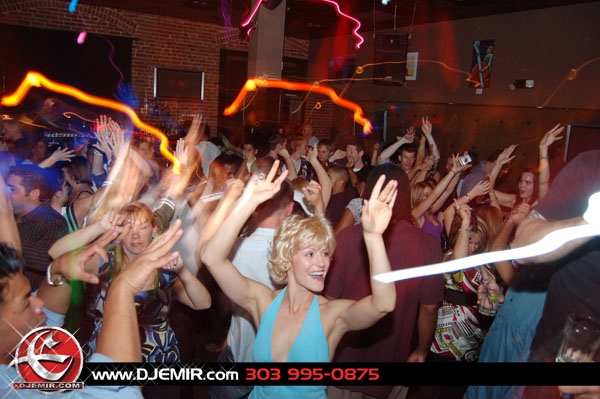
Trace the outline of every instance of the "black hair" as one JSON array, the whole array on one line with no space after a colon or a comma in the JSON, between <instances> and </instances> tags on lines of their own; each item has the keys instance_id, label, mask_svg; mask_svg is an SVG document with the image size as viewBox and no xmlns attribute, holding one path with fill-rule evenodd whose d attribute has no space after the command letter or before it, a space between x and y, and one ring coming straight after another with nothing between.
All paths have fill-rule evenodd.
<instances>
[{"instance_id":1,"label":"black hair","mask_svg":"<svg viewBox=\"0 0 600 399\"><path fill-rule=\"evenodd\" d=\"M21 270L22 270L23 264L21 259L16 250L4 243L0 243L0 306L4 301L3 292L4 288L7 284L10 278Z\"/></svg>"},{"instance_id":2,"label":"black hair","mask_svg":"<svg viewBox=\"0 0 600 399\"><path fill-rule=\"evenodd\" d=\"M25 190L25 194L28 195L33 189L40 189L40 195L39 197L41 201L50 199L53 194L51 186L47 183L46 179L47 171L36 165L30 164L22 164L19 166L11 167L9 174L21 177L22 182L21 183Z\"/></svg>"},{"instance_id":3,"label":"black hair","mask_svg":"<svg viewBox=\"0 0 600 399\"><path fill-rule=\"evenodd\" d=\"M397 189L398 193L393 207L392 220L393 223L403 220L414 223L412 215L411 200L411 193L410 186L407 175L399 166L389 163L374 167L368 176L364 192L363 198L369 199L373 189L377 181L382 174L387 177L382 188L391 180L396 180L398 184Z\"/></svg>"}]
</instances>

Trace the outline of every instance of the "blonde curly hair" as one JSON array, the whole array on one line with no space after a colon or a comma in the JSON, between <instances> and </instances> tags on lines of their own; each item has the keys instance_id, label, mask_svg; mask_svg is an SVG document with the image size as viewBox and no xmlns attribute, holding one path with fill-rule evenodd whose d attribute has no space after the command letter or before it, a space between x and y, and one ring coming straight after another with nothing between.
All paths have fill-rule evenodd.
<instances>
[{"instance_id":1,"label":"blonde curly hair","mask_svg":"<svg viewBox=\"0 0 600 399\"><path fill-rule=\"evenodd\" d=\"M314 247L319 248L324 245L328 248L330 255L334 252L336 244L334 231L329 221L323 217L307 217L299 215L291 215L284 220L275 233L270 260L271 263L270 272L271 277L274 282L282 285L287 283L287 269L286 264L292 261L293 256L301 250L308 247Z\"/></svg>"}]
</instances>

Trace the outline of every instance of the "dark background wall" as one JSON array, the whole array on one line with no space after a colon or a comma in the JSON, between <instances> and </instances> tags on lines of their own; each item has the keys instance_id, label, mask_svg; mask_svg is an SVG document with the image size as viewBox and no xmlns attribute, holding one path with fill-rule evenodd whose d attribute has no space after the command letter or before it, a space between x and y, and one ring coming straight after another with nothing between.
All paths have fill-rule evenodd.
<instances>
[{"instance_id":1,"label":"dark background wall","mask_svg":"<svg viewBox=\"0 0 600 399\"><path fill-rule=\"evenodd\" d=\"M163 113L167 114L173 118L202 113L212 130L217 128L220 48L225 48L243 51L248 51L247 43L239 40L237 29L229 30L222 26L175 18L80 4L78 8L84 17L88 28L85 28L81 18L77 13L72 14L67 11L68 3L63 1L49 0L3 0L0 4L0 22L8 24L77 32L87 30L107 35L121 36L133 39L131 62L131 83L141 102L152 98L155 66L161 67L205 72L205 101L167 99L156 101ZM284 46L284 56L303 59L308 58L308 41L285 37ZM162 123L159 119L148 115L141 115L145 121L156 124ZM59 48L64 44L56 42L55 46ZM108 60L108 48L103 59ZM116 77L113 86L117 85L118 73ZM11 62L9 57L3 62ZM7 86L15 83L8 82Z\"/></svg>"},{"instance_id":2,"label":"dark background wall","mask_svg":"<svg viewBox=\"0 0 600 399\"><path fill-rule=\"evenodd\" d=\"M600 26L597 22L600 15L600 2L561 7L414 26L407 51L419 53L419 63L416 81L407 81L405 86L388 87L375 84L370 80L352 82L346 89L345 97L360 104L376 125L381 125L383 109L388 109L388 126L405 128L412 124L419 125L422 115L428 115L434 119L434 132L444 156L460 150L473 149L484 159L492 150L519 142L515 171L536 160L538 140L556 123L600 125L600 48L598 44ZM354 39L351 35L310 42L308 79L316 81L328 78L328 58L355 55L357 66L373 63L373 32L364 33L366 41L358 52L354 48ZM478 95L466 80L471 65L474 40L495 40L495 46L491 86ZM354 130L351 119L335 108L332 113L332 131L350 135ZM516 79L535 79L535 88L511 91L508 86ZM355 78L372 78L372 67L366 67L364 72ZM462 72L450 71L440 65L426 61L441 61ZM577 72L573 80L566 79L572 69L578 68L591 61ZM395 33L408 34L410 29L402 28ZM396 136L397 131L388 132L388 140ZM555 151L562 152L562 142Z\"/></svg>"}]
</instances>

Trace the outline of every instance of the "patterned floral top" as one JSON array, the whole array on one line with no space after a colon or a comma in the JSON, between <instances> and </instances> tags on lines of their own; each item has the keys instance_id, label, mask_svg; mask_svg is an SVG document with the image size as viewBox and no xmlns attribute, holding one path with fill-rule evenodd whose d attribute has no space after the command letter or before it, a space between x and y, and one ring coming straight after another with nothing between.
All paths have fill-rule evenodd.
<instances>
[{"instance_id":1,"label":"patterned floral top","mask_svg":"<svg viewBox=\"0 0 600 399\"><path fill-rule=\"evenodd\" d=\"M438 311L438 319L433 341L430 350L439 355L453 357L457 360L468 361L474 361L478 359L480 350L485 334L480 321L481 316L478 312L476 302L477 289L482 283L482 271L487 274L487 278L495 280L495 276L492 270L487 264L478 268L472 268L451 274L444 274L445 290L454 290L474 297L475 303L471 306L448 302L446 294L442 304Z\"/></svg>"},{"instance_id":2,"label":"patterned floral top","mask_svg":"<svg viewBox=\"0 0 600 399\"><path fill-rule=\"evenodd\" d=\"M171 290L178 274L174 272L159 272L158 277L158 288L138 293L134 298L138 320L141 341L142 361L147 362L169 363L181 361L177 340L168 320L168 315L171 298ZM95 352L97 339L102 325L103 310L105 305L107 291L113 279L113 273L111 267L113 261L114 253L109 251L109 262L100 264L98 275L100 282L92 296L93 300L88 308L88 314L93 320L94 328L88 345L89 347L88 358Z\"/></svg>"}]
</instances>

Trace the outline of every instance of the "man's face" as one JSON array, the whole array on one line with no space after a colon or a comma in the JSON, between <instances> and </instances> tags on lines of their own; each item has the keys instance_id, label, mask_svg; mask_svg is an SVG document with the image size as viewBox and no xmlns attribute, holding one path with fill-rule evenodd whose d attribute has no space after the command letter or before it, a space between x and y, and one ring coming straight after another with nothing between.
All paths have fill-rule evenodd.
<instances>
[{"instance_id":1,"label":"man's face","mask_svg":"<svg viewBox=\"0 0 600 399\"><path fill-rule=\"evenodd\" d=\"M10 277L2 293L4 300L0 306L0 336L2 336L3 343L12 348L18 344L23 336L35 328L44 325L47 316L43 312L43 301L35 296L31 295L31 285L25 276L20 271Z\"/></svg>"},{"instance_id":2,"label":"man's face","mask_svg":"<svg viewBox=\"0 0 600 399\"><path fill-rule=\"evenodd\" d=\"M151 144L147 142L143 142L139 144L138 149L139 154L146 160L148 160L148 161L153 159L153 149Z\"/></svg>"},{"instance_id":3,"label":"man's face","mask_svg":"<svg viewBox=\"0 0 600 399\"><path fill-rule=\"evenodd\" d=\"M328 146L324 145L319 145L321 146L317 146L317 156L319 161L322 162L326 162L329 158L331 154L331 153Z\"/></svg>"},{"instance_id":4,"label":"man's face","mask_svg":"<svg viewBox=\"0 0 600 399\"><path fill-rule=\"evenodd\" d=\"M307 140L304 140L298 148L298 151L301 156L306 156L308 151L308 144Z\"/></svg>"},{"instance_id":5,"label":"man's face","mask_svg":"<svg viewBox=\"0 0 600 399\"><path fill-rule=\"evenodd\" d=\"M254 160L256 156L257 151L252 144L244 144L243 147L243 155L246 161L250 162Z\"/></svg>"},{"instance_id":6,"label":"man's face","mask_svg":"<svg viewBox=\"0 0 600 399\"><path fill-rule=\"evenodd\" d=\"M306 138L310 138L312 137L313 129L312 125L308 124L307 124L303 126L302 135Z\"/></svg>"},{"instance_id":7,"label":"man's face","mask_svg":"<svg viewBox=\"0 0 600 399\"><path fill-rule=\"evenodd\" d=\"M412 168L415 162L415 156L416 156L414 152L402 151L400 158L401 168L406 172L410 171Z\"/></svg>"},{"instance_id":8,"label":"man's face","mask_svg":"<svg viewBox=\"0 0 600 399\"><path fill-rule=\"evenodd\" d=\"M35 201L30 198L30 195L26 194L26 191L22 183L22 177L12 174L8 176L7 183L8 187L10 191L10 195L12 200L14 213L20 217L26 209L29 204L35 203Z\"/></svg>"},{"instance_id":9,"label":"man's face","mask_svg":"<svg viewBox=\"0 0 600 399\"><path fill-rule=\"evenodd\" d=\"M358 161L362 155L362 150L360 153L355 145L347 145L346 150L346 155L348 159L354 161L355 164Z\"/></svg>"},{"instance_id":10,"label":"man's face","mask_svg":"<svg viewBox=\"0 0 600 399\"><path fill-rule=\"evenodd\" d=\"M32 149L33 156L33 160L36 162L40 162L44 160L46 155L46 150L47 148L45 142L40 140L36 143Z\"/></svg>"}]
</instances>

